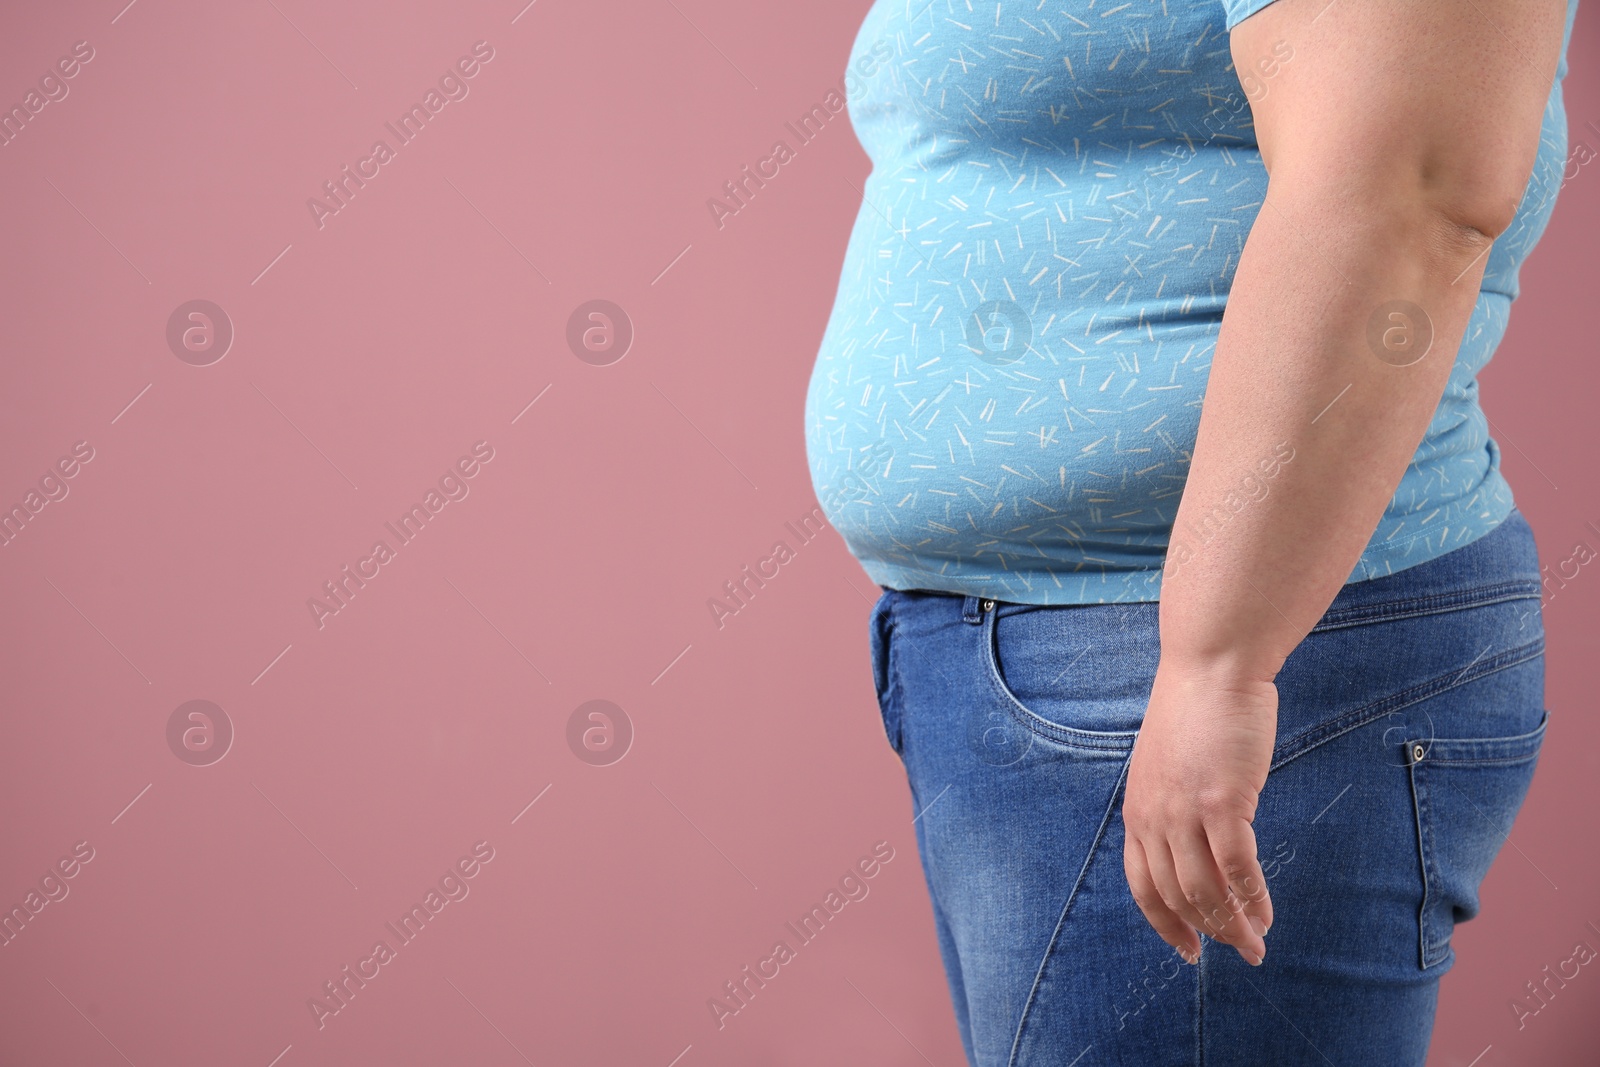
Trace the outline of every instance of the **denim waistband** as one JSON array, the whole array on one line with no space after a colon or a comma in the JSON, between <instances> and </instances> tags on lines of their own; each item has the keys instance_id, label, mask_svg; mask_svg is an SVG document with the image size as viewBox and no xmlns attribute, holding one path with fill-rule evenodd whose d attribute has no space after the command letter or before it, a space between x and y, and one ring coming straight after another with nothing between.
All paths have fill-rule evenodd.
<instances>
[{"instance_id":1,"label":"denim waistband","mask_svg":"<svg viewBox=\"0 0 1600 1067\"><path fill-rule=\"evenodd\" d=\"M1345 583L1312 632L1360 624L1378 618L1403 618L1510 600L1541 597L1541 575L1534 533L1521 512L1514 507L1505 519L1485 536L1427 561L1384 576ZM1012 604L974 595L927 589L900 590L905 595L947 597L960 600L962 621L973 624L981 623L985 611L999 604L1003 612L1041 609L1039 605ZM1130 605L1058 605L1055 611ZM1157 602L1146 603L1153 612Z\"/></svg>"},{"instance_id":2,"label":"denim waistband","mask_svg":"<svg viewBox=\"0 0 1600 1067\"><path fill-rule=\"evenodd\" d=\"M1540 598L1541 576L1534 533L1523 515L1514 507L1503 521L1483 537L1419 564L1381 577L1347 583L1336 596L1312 632L1359 624L1377 617L1399 618L1517 599Z\"/></svg>"}]
</instances>

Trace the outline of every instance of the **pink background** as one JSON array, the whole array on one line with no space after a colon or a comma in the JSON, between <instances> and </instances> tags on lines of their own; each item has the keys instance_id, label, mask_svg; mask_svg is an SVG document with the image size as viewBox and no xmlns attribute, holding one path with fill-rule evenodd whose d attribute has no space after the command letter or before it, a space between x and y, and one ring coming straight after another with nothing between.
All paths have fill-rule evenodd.
<instances>
[{"instance_id":1,"label":"pink background","mask_svg":"<svg viewBox=\"0 0 1600 1067\"><path fill-rule=\"evenodd\" d=\"M802 401L868 162L841 116L719 230L705 205L837 82L867 2L760 6L726 0L458 3L113 1L31 6L0 34L0 103L13 104L80 39L95 55L0 155L0 194L9 208L4 276L0 506L13 506L80 440L95 454L0 555L4 631L0 905L10 910L81 840L94 855L0 954L0 1064L518 1064L765 1065L962 1063L914 845L908 791L877 720L865 623L875 591L831 529L801 548L784 526L816 506L804 462ZM1599 947L1600 871L1593 820L1600 742L1592 695L1600 616L1600 569L1587 567L1547 604L1550 735L1535 787L1446 978L1431 1064L1591 1063L1600 978L1589 966L1518 1033L1508 1002L1582 940ZM1593 418L1598 160L1565 188L1483 389L1512 484L1550 565L1600 540ZM895 856L821 935L719 1031L706 1004L880 840ZM495 56L321 229L305 205L481 39ZM306 603L376 540L479 440L494 458L320 630ZM478 841L494 850L467 887L321 1028L306 1002L371 946ZM637 335L620 363L590 366L565 343L572 310L597 297L625 308ZM1600 146L1600 34L1581 11L1566 85L1573 140ZM193 367L167 348L168 316L197 297L222 306L237 334L221 361ZM592 767L568 748L568 717L593 698L621 705L636 734L624 760ZM165 733L174 708L199 698L221 706L236 734L223 760L201 767L179 760ZM748 606L718 629L706 602L782 538L798 551Z\"/></svg>"}]
</instances>

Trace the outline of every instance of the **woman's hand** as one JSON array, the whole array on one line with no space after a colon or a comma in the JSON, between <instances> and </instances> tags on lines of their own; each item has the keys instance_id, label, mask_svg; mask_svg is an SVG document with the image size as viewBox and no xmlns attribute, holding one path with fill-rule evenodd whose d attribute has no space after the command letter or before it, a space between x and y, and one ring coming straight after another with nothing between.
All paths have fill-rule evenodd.
<instances>
[{"instance_id":1,"label":"woman's hand","mask_svg":"<svg viewBox=\"0 0 1600 1067\"><path fill-rule=\"evenodd\" d=\"M1251 824L1268 771L1276 731L1277 693L1274 682L1218 668L1174 666L1164 658L1158 666L1149 705L1132 753L1122 812L1125 826L1124 868L1134 900L1157 933L1191 963L1199 961L1200 933L1234 947L1254 966L1266 956L1263 936L1272 923L1272 910Z\"/></svg>"}]
</instances>

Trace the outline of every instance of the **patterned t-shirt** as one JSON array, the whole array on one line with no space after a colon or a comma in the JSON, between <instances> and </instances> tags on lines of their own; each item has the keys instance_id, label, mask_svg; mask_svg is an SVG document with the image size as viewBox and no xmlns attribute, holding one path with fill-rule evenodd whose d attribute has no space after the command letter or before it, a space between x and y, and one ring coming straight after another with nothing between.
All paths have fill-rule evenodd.
<instances>
[{"instance_id":1,"label":"patterned t-shirt","mask_svg":"<svg viewBox=\"0 0 1600 1067\"><path fill-rule=\"evenodd\" d=\"M807 457L822 509L874 581L889 588L941 590L1025 603L1062 604L1157 600L1171 526L1184 486L1230 281L1267 185L1248 106L1295 57L1292 42L1280 42L1255 71L1234 72L1227 31L1271 0L1178 3L1173 0L875 0L852 47L849 119L873 164L805 401ZM1492 245L1479 295L1437 412L1350 580L1374 578L1429 560L1490 532L1514 506L1475 381L1503 335L1520 265L1546 225L1566 165L1567 131L1559 78L1566 73L1565 41L1532 177L1513 223Z\"/></svg>"}]
</instances>

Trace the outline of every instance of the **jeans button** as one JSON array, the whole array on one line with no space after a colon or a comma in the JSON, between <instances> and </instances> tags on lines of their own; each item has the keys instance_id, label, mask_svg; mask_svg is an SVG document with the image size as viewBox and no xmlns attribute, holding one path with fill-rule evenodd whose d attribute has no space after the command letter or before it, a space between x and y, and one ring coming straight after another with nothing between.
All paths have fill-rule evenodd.
<instances>
[{"instance_id":1,"label":"jeans button","mask_svg":"<svg viewBox=\"0 0 1600 1067\"><path fill-rule=\"evenodd\" d=\"M995 605L995 601L991 599L984 599L981 605L983 611L987 612L993 609Z\"/></svg>"}]
</instances>

